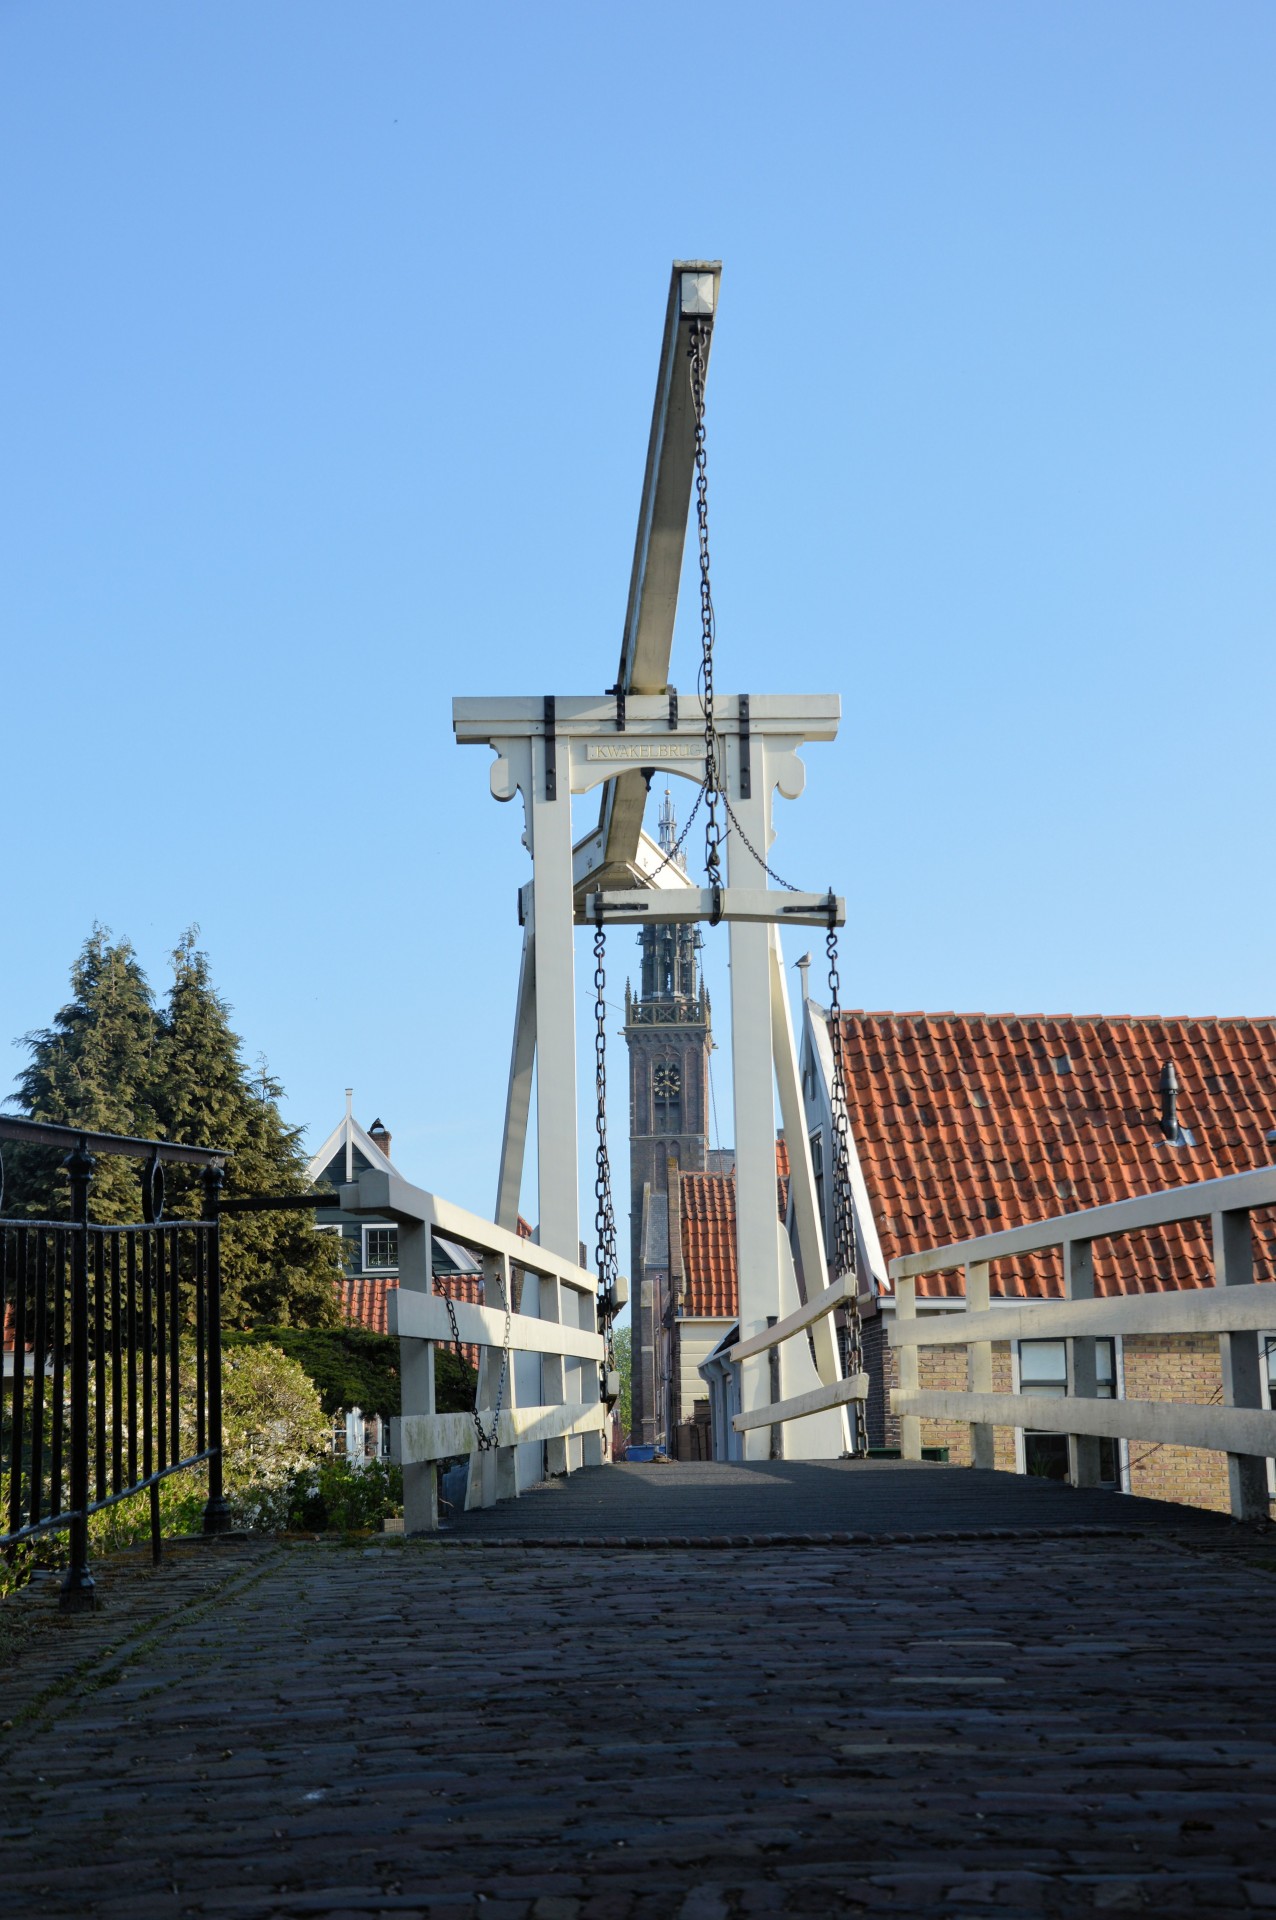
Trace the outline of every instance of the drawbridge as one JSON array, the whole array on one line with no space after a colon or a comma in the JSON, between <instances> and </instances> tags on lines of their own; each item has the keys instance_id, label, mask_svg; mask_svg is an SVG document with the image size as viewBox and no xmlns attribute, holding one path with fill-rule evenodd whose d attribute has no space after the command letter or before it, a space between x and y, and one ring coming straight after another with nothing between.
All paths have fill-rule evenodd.
<instances>
[{"instance_id":1,"label":"drawbridge","mask_svg":"<svg viewBox=\"0 0 1276 1920\"><path fill-rule=\"evenodd\" d=\"M400 1338L403 1414L395 1430L410 1533L438 1526L437 1463L468 1455L467 1506L485 1508L549 1480L608 1463L618 1380L612 1331L629 1293L619 1268L607 1129L606 958L611 927L724 928L729 951L738 1292L738 1326L702 1370L714 1401L715 1451L721 1463L863 1462L868 1453L858 1248L836 947L846 908L834 890L799 891L773 865L775 795L795 801L805 789L804 747L835 740L841 711L837 695L720 692L711 568L705 396L722 279L718 262L677 261L671 275L619 661L606 690L455 699L456 742L490 749L490 794L514 810L532 866L517 902L522 944L493 1218L485 1220L383 1170L342 1189L342 1208L398 1221L400 1277L391 1326ZM995 1429L1066 1430L1068 1477L1074 1489L1099 1486L1101 1449L1117 1441L1183 1446L1226 1456L1232 1515L1249 1520L1268 1518L1276 1437L1267 1358L1276 1348L1276 1310L1253 1272L1253 1218L1276 1205L1276 1167L1261 1168L1026 1224L953 1246L914 1250L892 1263L891 1398L905 1461L921 1461L924 1420L966 1430L975 1468L993 1467ZM827 1194L816 1188L781 943L785 925L823 929L827 946L830 1138ZM1128 1335L1218 1340L1222 1403L1199 1406L1113 1397L1096 1371L1096 1350ZM1209 1221L1214 1284L1189 1292L1096 1294L1092 1245L1199 1219ZM580 1229L575 936L592 931L595 987L594 1254L587 1265ZM993 1344L1046 1337L1066 1348L1065 1409L1029 1390L993 1391ZM701 652L693 691L670 678L675 620L688 532L695 525ZM434 1347L448 1341L480 1350L476 1404L469 1414L438 1412L434 1397ZM1012 1302L994 1293L991 1270L1030 1251L1062 1260L1063 1298ZM433 1292L431 1241L436 1232L471 1249L484 1271L483 1304L452 1302ZM655 772L687 781L695 794L676 844L661 847L642 824ZM916 1289L944 1270L961 1272L962 1313L925 1312ZM964 1349L967 1383L924 1381L919 1361L924 1348ZM529 1239L517 1212L534 1121L539 1228ZM790 1160L789 1227L775 1212L776 1103ZM572 800L598 793L598 825L575 839ZM704 831L703 880L693 879L682 850L697 819Z\"/></svg>"},{"instance_id":2,"label":"drawbridge","mask_svg":"<svg viewBox=\"0 0 1276 1920\"><path fill-rule=\"evenodd\" d=\"M620 653L613 683L600 693L541 692L453 701L457 743L491 750L490 793L516 805L533 870L519 897L522 944L494 1215L488 1222L384 1172L368 1173L341 1194L343 1207L398 1221L400 1261L395 1327L403 1346L404 1414L397 1429L409 1529L436 1525L435 1463L462 1452L471 1455L469 1504L489 1505L545 1478L607 1461L611 1409L619 1394L612 1328L629 1295L619 1267L607 1135L605 1001L607 932L614 926L725 926L730 965L739 1306L730 1454L745 1460L787 1455L831 1459L864 1452L866 1382L859 1359L855 1241L842 1099L834 1151L831 1260L803 1118L799 1069L780 938L784 925L825 930L836 1011L836 942L845 904L833 890L803 892L773 880L774 796L797 800L806 785L801 748L836 738L841 706L837 695L719 692L709 543L706 389L721 282L718 262L681 261L672 269ZM592 928L596 994L594 1265L583 1264L579 1195L580 1117L577 1110L576 928ZM696 789L677 852L698 817L705 831L703 885L644 830L645 801L656 770ZM695 521L701 642L696 688L680 690L670 678L674 627L688 528ZM433 1344L450 1340L480 1348L478 1402L472 1416L437 1413L433 1396ZM484 1305L447 1302L432 1292L429 1242L436 1231L469 1247L484 1268ZM776 1091L789 1147L797 1260L775 1208ZM519 1233L518 1205L534 1117L539 1225L533 1243ZM597 791L598 826L575 839L572 800Z\"/></svg>"}]
</instances>

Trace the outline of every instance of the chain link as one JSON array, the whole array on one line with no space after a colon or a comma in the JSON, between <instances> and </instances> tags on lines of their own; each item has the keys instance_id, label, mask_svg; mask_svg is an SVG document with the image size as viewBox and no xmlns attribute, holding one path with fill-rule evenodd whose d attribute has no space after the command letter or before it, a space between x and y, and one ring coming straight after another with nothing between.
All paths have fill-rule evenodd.
<instances>
[{"instance_id":1,"label":"chain link","mask_svg":"<svg viewBox=\"0 0 1276 1920\"><path fill-rule=\"evenodd\" d=\"M596 1266L599 1313L602 1323L605 1346L601 1383L602 1397L608 1401L608 1375L616 1371L613 1313L613 1289L618 1276L618 1253L607 1135L606 1092L606 978L605 969L606 937L600 914L596 923L594 941L595 975L596 1160L595 1193Z\"/></svg>"},{"instance_id":2,"label":"chain link","mask_svg":"<svg viewBox=\"0 0 1276 1920\"><path fill-rule=\"evenodd\" d=\"M504 1299L505 1318L501 1367L490 1430L484 1429L477 1402L471 1411L476 1434L478 1451L483 1452L496 1448L499 1423L508 1371L511 1339L511 1302L502 1280L501 1288ZM457 1321L454 1304L450 1295L444 1294L444 1298L451 1327L452 1335L459 1356L463 1355L463 1344Z\"/></svg>"},{"instance_id":3,"label":"chain link","mask_svg":"<svg viewBox=\"0 0 1276 1920\"><path fill-rule=\"evenodd\" d=\"M833 1169L833 1281L857 1274L857 1253L853 1198L850 1176L849 1125L843 1030L841 1020L837 930L830 922L825 942L828 960L829 1026L833 1065L830 1095ZM846 1353L843 1359L847 1378L864 1371L863 1334L856 1286L845 1306ZM866 1412L864 1401L851 1402L854 1433L852 1452L861 1457L867 1454Z\"/></svg>"},{"instance_id":4,"label":"chain link","mask_svg":"<svg viewBox=\"0 0 1276 1920\"><path fill-rule=\"evenodd\" d=\"M732 808L728 797L723 793L722 800L730 822L744 847L767 875L782 889L796 893L800 891L794 884L787 881L773 869L747 836Z\"/></svg>"},{"instance_id":5,"label":"chain link","mask_svg":"<svg viewBox=\"0 0 1276 1920\"><path fill-rule=\"evenodd\" d=\"M718 743L714 720L714 648L716 628L710 578L705 397L709 328L704 320L693 322L689 352L691 385L695 418L694 456L699 559L702 656L697 683L704 712L705 772L703 795L707 802L705 866L709 887L721 888L721 852L722 830L717 811L719 798L726 800L720 786Z\"/></svg>"}]
</instances>

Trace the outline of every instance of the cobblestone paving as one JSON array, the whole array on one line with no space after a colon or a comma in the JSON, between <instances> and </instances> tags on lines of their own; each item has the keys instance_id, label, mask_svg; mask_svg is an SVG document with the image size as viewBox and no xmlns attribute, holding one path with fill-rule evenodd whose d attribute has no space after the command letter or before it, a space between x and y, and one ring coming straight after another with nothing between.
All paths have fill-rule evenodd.
<instances>
[{"instance_id":1,"label":"cobblestone paving","mask_svg":"<svg viewBox=\"0 0 1276 1920\"><path fill-rule=\"evenodd\" d=\"M748 1915L1224 1914L1276 1908L1276 1573L1149 1536L664 1551L405 1542L372 1549L300 1546L187 1555L149 1583L137 1617L122 1579L72 1688L65 1654L51 1696L27 1695L1 1750L0 1908L17 1916L420 1916L433 1920L729 1920ZM159 1625L153 1600L165 1581L176 1609Z\"/></svg>"}]
</instances>

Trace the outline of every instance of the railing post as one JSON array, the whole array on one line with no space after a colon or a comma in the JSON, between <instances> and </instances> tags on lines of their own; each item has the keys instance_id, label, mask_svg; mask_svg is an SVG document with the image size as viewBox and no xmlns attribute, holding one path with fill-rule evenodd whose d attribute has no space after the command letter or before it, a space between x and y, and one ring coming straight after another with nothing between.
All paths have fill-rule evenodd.
<instances>
[{"instance_id":1,"label":"railing post","mask_svg":"<svg viewBox=\"0 0 1276 1920\"><path fill-rule=\"evenodd\" d=\"M915 1394L919 1387L918 1347L912 1343L897 1348L897 1362L900 1394ZM919 1461L922 1457L920 1417L911 1413L903 1413L900 1419L901 1458ZM912 1278L901 1278L896 1281L896 1308L897 1324L916 1319L916 1281Z\"/></svg>"},{"instance_id":2,"label":"railing post","mask_svg":"<svg viewBox=\"0 0 1276 1920\"><path fill-rule=\"evenodd\" d=\"M220 1194L224 1176L221 1167L208 1166L203 1174L203 1219L208 1225L207 1257L205 1262L206 1294L204 1320L207 1349L207 1447L211 1450L208 1465L208 1496L203 1519L204 1534L228 1532L234 1524L224 1494L223 1413L221 1323Z\"/></svg>"},{"instance_id":3,"label":"railing post","mask_svg":"<svg viewBox=\"0 0 1276 1920\"><path fill-rule=\"evenodd\" d=\"M968 1392L984 1394L993 1392L992 1347L991 1342L972 1339L967 1346ZM987 1313L990 1305L990 1270L988 1262L977 1262L965 1266L966 1315ZM995 1465L995 1428L987 1422L971 1422L972 1466L992 1471Z\"/></svg>"},{"instance_id":4,"label":"railing post","mask_svg":"<svg viewBox=\"0 0 1276 1920\"><path fill-rule=\"evenodd\" d=\"M1084 1300L1094 1298L1094 1282L1092 1240L1068 1240L1062 1244L1065 1299ZM1096 1350L1094 1337L1075 1337L1067 1341L1067 1391L1072 1396L1089 1399L1097 1398ZM1068 1434L1069 1477L1073 1486L1094 1486L1100 1483L1100 1442L1097 1436Z\"/></svg>"},{"instance_id":5,"label":"railing post","mask_svg":"<svg viewBox=\"0 0 1276 1920\"><path fill-rule=\"evenodd\" d=\"M1265 1404L1258 1333L1224 1333L1219 1336L1224 1402L1229 1407L1262 1408ZM1216 1213L1211 1216L1215 1286L1247 1285L1253 1281L1252 1235L1249 1209ZM1243 1520L1266 1519L1270 1512L1267 1459L1262 1455L1227 1454L1230 1501L1232 1517Z\"/></svg>"},{"instance_id":6,"label":"railing post","mask_svg":"<svg viewBox=\"0 0 1276 1920\"><path fill-rule=\"evenodd\" d=\"M772 1404L778 1403L782 1398L780 1353L779 1346L775 1345L768 1350L769 1372L769 1389ZM784 1432L782 1423L773 1423L770 1428L769 1457L772 1461L784 1458ZM778 1315L767 1315L768 1329L776 1326Z\"/></svg>"},{"instance_id":7,"label":"railing post","mask_svg":"<svg viewBox=\"0 0 1276 1920\"><path fill-rule=\"evenodd\" d=\"M70 1509L75 1516L70 1523L68 1567L59 1597L62 1610L88 1611L96 1605L95 1585L88 1566L89 1443L88 1377L89 1373L88 1225L89 1189L96 1163L83 1142L72 1149L63 1163L71 1183L71 1217L75 1225L71 1233L69 1482ZM23 1354L16 1352L15 1369L24 1364Z\"/></svg>"},{"instance_id":8,"label":"railing post","mask_svg":"<svg viewBox=\"0 0 1276 1920\"><path fill-rule=\"evenodd\" d=\"M435 1343L401 1336L400 1347L401 1416L421 1415L433 1417L436 1411L435 1386ZM438 1481L435 1461L408 1462L402 1444L399 1449L403 1473L405 1535L438 1530ZM431 1229L428 1222L398 1218L399 1288L432 1294Z\"/></svg>"}]
</instances>

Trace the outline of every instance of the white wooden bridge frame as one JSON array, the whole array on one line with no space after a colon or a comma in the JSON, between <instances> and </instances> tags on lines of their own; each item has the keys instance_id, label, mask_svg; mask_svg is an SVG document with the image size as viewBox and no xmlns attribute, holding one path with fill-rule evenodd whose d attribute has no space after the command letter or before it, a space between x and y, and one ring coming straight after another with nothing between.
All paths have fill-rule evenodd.
<instances>
[{"instance_id":1,"label":"white wooden bridge frame","mask_svg":"<svg viewBox=\"0 0 1276 1920\"><path fill-rule=\"evenodd\" d=\"M437 1462L466 1454L471 1460L466 1506L487 1506L554 1472L566 1471L568 1448L575 1448L578 1464L602 1464L606 1409L598 1396L604 1342L597 1329L596 1276L575 1263L388 1173L371 1170L340 1190L343 1210L394 1220L398 1226L399 1288L389 1296L389 1331L400 1339L402 1405L412 1410L391 1423L392 1456L403 1468L406 1532L428 1532L438 1528ZM515 1270L523 1273L521 1311L510 1315L510 1359L494 1447L480 1452L472 1414L436 1412L434 1347L453 1341L452 1315L462 1342L480 1348L477 1405L485 1431L491 1432L505 1334L506 1312L492 1301L510 1301ZM485 1306L446 1301L433 1291L431 1239L435 1231L464 1246L479 1258L485 1281Z\"/></svg>"},{"instance_id":2,"label":"white wooden bridge frame","mask_svg":"<svg viewBox=\"0 0 1276 1920\"><path fill-rule=\"evenodd\" d=\"M761 870L733 828L726 839L727 885L715 900L669 865L648 890L590 888L592 865L601 863L597 834L573 847L571 800L628 770L653 768L704 784L704 712L698 699L682 699L674 716L667 695L629 697L621 732L615 698L592 696L556 698L551 716L542 697L457 699L453 707L456 740L494 749L490 790L499 801L522 798L534 877L523 898L524 949L502 1159L498 1218L516 1204L529 1118L533 1058L553 1065L536 1076L541 1243L568 1257L578 1244L574 927L602 913L605 925L717 918L729 923L740 1334L744 1343L802 1306L788 1240L776 1216L775 1088L787 1139L802 1269L810 1294L826 1292L828 1279L779 932L782 921L827 925L830 909L825 895L796 896L756 886ZM834 739L841 714L838 696L720 696L715 703L720 778L744 835L763 854L773 845L772 795L798 798L806 782L799 746ZM767 1458L775 1401L814 1396L790 1439L795 1457L837 1457L849 1450L846 1397L832 1321L827 1310L811 1317L815 1364L803 1339L785 1346L776 1389L770 1361L753 1347L741 1359L741 1456ZM843 902L834 900L834 918L844 919Z\"/></svg>"},{"instance_id":3,"label":"white wooden bridge frame","mask_svg":"<svg viewBox=\"0 0 1276 1920\"><path fill-rule=\"evenodd\" d=\"M899 1387L892 1393L904 1458L920 1459L922 1419L970 1422L974 1465L992 1468L995 1426L1057 1432L1067 1422L1070 1477L1075 1485L1095 1484L1099 1476L1099 1438L1140 1440L1223 1452L1228 1458L1231 1511L1239 1518L1268 1517L1268 1460L1276 1455L1276 1413L1267 1409L1260 1335L1276 1327L1276 1288L1253 1281L1251 1212L1276 1205L1276 1166L1180 1187L895 1259L890 1268L896 1291L896 1315L889 1341L898 1354ZM1122 1334L1177 1335L1211 1334L1219 1339L1225 1405L1096 1399L1095 1338ZM1092 1242L1197 1218L1211 1220L1214 1288L1095 1297ZM1068 1350L1068 1393L1065 1400L992 1391L992 1343L1037 1338L1065 1338ZM990 1263L1056 1248L1062 1249L1065 1300L1012 1303L991 1299ZM968 1390L921 1390L918 1375L918 1349L925 1345L964 1346L968 1355ZM959 1267L965 1275L966 1313L918 1317L916 1278Z\"/></svg>"}]
</instances>

